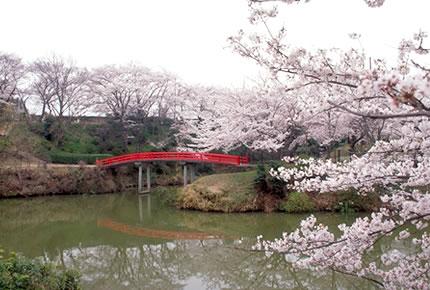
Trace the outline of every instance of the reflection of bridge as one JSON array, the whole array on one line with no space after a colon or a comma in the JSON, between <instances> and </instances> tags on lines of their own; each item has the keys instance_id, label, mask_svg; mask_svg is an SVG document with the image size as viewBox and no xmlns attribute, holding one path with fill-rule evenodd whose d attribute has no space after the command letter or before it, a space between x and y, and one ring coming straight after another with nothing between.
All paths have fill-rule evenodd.
<instances>
[{"instance_id":1,"label":"reflection of bridge","mask_svg":"<svg viewBox=\"0 0 430 290\"><path fill-rule=\"evenodd\" d=\"M111 157L99 160L96 161L97 166L106 168L107 167L112 167L127 164L136 164L139 168L138 189L139 193L143 192L142 188L143 184L142 175L143 163L146 163L147 179L147 192L149 192L151 187L150 176L150 166L151 162L160 162L170 161L181 162L183 166L184 187L188 182L187 164L189 164L190 170L189 174L191 182L195 179L195 169L193 164L198 163L203 163L218 164L234 166L246 166L250 163L248 157L234 155L213 153L185 152L143 152L141 153L134 153Z\"/></svg>"},{"instance_id":2,"label":"reflection of bridge","mask_svg":"<svg viewBox=\"0 0 430 290\"><path fill-rule=\"evenodd\" d=\"M166 239L183 240L196 240L219 239L221 236L202 232L173 231L144 228L114 221L110 219L98 219L97 222L97 226L100 227L107 228L112 230L130 235L143 237L156 238Z\"/></svg>"}]
</instances>

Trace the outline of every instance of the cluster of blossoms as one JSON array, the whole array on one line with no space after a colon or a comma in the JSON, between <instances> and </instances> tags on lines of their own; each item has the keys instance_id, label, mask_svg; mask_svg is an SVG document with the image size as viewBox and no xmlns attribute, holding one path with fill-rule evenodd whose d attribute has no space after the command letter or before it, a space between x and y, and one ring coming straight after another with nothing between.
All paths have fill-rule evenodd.
<instances>
[{"instance_id":1,"label":"cluster of blossoms","mask_svg":"<svg viewBox=\"0 0 430 290\"><path fill-rule=\"evenodd\" d=\"M237 91L222 89L213 89L202 92L196 98L199 105L196 107L195 100L190 106L188 118L184 118L180 128L179 139L185 141L186 147L201 151L207 151L221 149L227 151L243 145L253 149L276 150L284 145L284 140L288 137L296 112L294 107L288 102L289 98L282 98L274 97L272 93L263 96L251 91Z\"/></svg>"},{"instance_id":2,"label":"cluster of blossoms","mask_svg":"<svg viewBox=\"0 0 430 290\"><path fill-rule=\"evenodd\" d=\"M144 116L157 115L161 117L168 117L175 118L177 113L181 106L182 100L188 98L190 89L173 75L165 72L156 72L142 66L133 64L119 66L109 65L95 69L92 74L89 89L95 97L95 107L96 111L105 112L118 118L121 122L125 122L131 115L139 115Z\"/></svg>"},{"instance_id":3,"label":"cluster of blossoms","mask_svg":"<svg viewBox=\"0 0 430 290\"><path fill-rule=\"evenodd\" d=\"M377 188L392 186L398 186L403 189L428 185L430 174L430 123L421 118L416 122L409 122L397 129L401 137L387 141L377 141L367 153L360 157L352 156L352 160L336 163L330 160L314 159L300 159L288 157L284 159L287 163L293 164L293 166L279 168L271 171L272 175L276 176L285 181L288 187L303 191L318 192L328 192L353 188L362 192L371 191Z\"/></svg>"},{"instance_id":4,"label":"cluster of blossoms","mask_svg":"<svg viewBox=\"0 0 430 290\"><path fill-rule=\"evenodd\" d=\"M396 240L400 242L411 237L408 230L399 231L406 222L411 222L418 233L427 227L427 222L430 218L430 199L428 195L417 192L410 193L404 192L397 192L389 196L383 196L388 208L383 208L369 217L357 218L352 225L348 226L344 224L337 226L342 233L337 237L326 226L317 223L316 217L311 216L301 222L299 228L290 233L284 233L282 238L271 241L264 241L260 235L254 249L271 253L276 252L283 254L287 261L300 268L305 268L317 271L331 270L342 273L354 275L370 280L388 289L429 289L428 276L430 269L430 236L426 232L419 234L415 233L415 238L408 245L407 251L400 251L396 249L385 251L380 258L380 262L371 259L378 241L388 235L394 235ZM428 212L424 216L422 212ZM421 213L417 213L418 208Z\"/></svg>"}]
</instances>

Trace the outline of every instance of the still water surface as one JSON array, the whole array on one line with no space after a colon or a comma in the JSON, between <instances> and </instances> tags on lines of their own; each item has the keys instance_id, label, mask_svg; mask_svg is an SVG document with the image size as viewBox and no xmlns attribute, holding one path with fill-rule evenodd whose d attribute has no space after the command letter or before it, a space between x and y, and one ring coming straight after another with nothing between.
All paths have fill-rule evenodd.
<instances>
[{"instance_id":1,"label":"still water surface","mask_svg":"<svg viewBox=\"0 0 430 290\"><path fill-rule=\"evenodd\" d=\"M165 205L156 197L139 196L134 194L111 194L113 195L45 197L30 199L0 200L0 245L9 250L20 252L30 257L52 261L81 271L84 289L224 289L373 289L373 285L360 279L330 272L316 273L292 269L279 254L268 258L262 254L236 249L238 245L247 249L253 244L256 236L261 234L268 238L278 237L283 231L293 230L305 215L294 215L279 213L218 214L193 211L182 211ZM321 222L332 226L341 222L350 222L353 217L335 214L316 214ZM244 241L238 244L240 237Z\"/></svg>"}]
</instances>

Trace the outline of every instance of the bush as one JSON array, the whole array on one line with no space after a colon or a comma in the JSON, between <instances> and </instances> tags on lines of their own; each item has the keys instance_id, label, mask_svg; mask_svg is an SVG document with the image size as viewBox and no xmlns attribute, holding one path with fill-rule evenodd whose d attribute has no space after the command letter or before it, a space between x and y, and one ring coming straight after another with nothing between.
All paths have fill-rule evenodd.
<instances>
[{"instance_id":1,"label":"bush","mask_svg":"<svg viewBox=\"0 0 430 290\"><path fill-rule=\"evenodd\" d=\"M68 270L60 271L51 264L34 261L24 257L12 254L10 258L2 258L0 255L0 289L5 290L34 290L38 289L51 290L76 290L81 289L79 285L79 275L76 271Z\"/></svg>"},{"instance_id":2,"label":"bush","mask_svg":"<svg viewBox=\"0 0 430 290\"><path fill-rule=\"evenodd\" d=\"M289 195L287 200L281 203L280 208L280 210L282 210L288 213L299 213L310 212L314 210L315 210L315 205L313 201L311 199L306 193L298 192L291 192Z\"/></svg>"},{"instance_id":3,"label":"bush","mask_svg":"<svg viewBox=\"0 0 430 290\"><path fill-rule=\"evenodd\" d=\"M255 177L254 181L257 188L263 191L266 191L267 189L266 177L267 173L266 169L264 165L260 163L260 164L257 165L256 177Z\"/></svg>"},{"instance_id":4,"label":"bush","mask_svg":"<svg viewBox=\"0 0 430 290\"><path fill-rule=\"evenodd\" d=\"M113 156L110 154L81 154L77 153L57 152L51 152L50 154L50 158L52 163L69 164L77 164L81 161L85 162L87 164L94 164L97 159L107 158Z\"/></svg>"},{"instance_id":5,"label":"bush","mask_svg":"<svg viewBox=\"0 0 430 290\"><path fill-rule=\"evenodd\" d=\"M272 176L268 171L272 168L276 170L279 167L283 165L281 162L275 162L271 161L268 165L260 164L257 167L257 171L256 176L254 180L255 185L257 189L264 193L278 196L282 198L285 194L286 185L284 181Z\"/></svg>"}]
</instances>

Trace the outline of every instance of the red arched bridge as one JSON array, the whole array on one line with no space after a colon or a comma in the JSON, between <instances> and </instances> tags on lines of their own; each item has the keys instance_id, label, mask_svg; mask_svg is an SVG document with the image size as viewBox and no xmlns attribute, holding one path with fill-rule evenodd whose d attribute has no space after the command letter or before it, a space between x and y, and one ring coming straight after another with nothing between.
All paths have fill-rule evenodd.
<instances>
[{"instance_id":1,"label":"red arched bridge","mask_svg":"<svg viewBox=\"0 0 430 290\"><path fill-rule=\"evenodd\" d=\"M231 155L227 154L210 153L188 152L144 152L140 153L133 153L101 159L96 161L96 165L103 167L110 167L129 163L163 161L177 161L191 163L209 163L229 165L239 166L248 165L249 163L249 158L244 156Z\"/></svg>"},{"instance_id":2,"label":"red arched bridge","mask_svg":"<svg viewBox=\"0 0 430 290\"><path fill-rule=\"evenodd\" d=\"M96 165L100 167L112 167L127 164L135 164L139 167L138 188L138 192L141 193L150 191L151 183L151 179L150 166L152 162L163 161L170 161L181 162L183 166L184 187L188 182L188 175L192 183L195 177L195 169L192 163L207 163L238 166L245 166L249 165L249 158L246 156L212 153L188 152L141 152L139 153L132 153L101 159L96 161ZM147 180L147 190L143 192L142 168L146 162ZM190 169L188 174L187 168L187 164L189 164Z\"/></svg>"}]
</instances>

